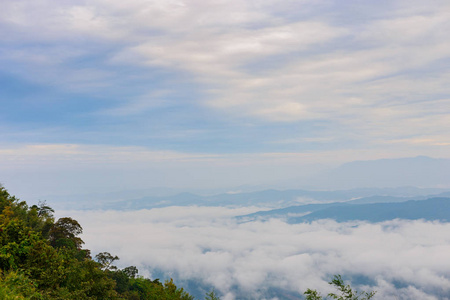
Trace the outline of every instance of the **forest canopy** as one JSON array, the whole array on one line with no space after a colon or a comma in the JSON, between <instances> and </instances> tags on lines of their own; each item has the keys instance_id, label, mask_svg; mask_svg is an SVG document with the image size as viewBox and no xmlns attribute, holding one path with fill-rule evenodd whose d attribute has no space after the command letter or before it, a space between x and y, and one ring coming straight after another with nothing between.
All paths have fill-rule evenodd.
<instances>
[{"instance_id":1,"label":"forest canopy","mask_svg":"<svg viewBox=\"0 0 450 300\"><path fill-rule=\"evenodd\" d=\"M195 299L182 288L178 288L171 279L161 283L158 279L152 280L138 275L138 269L133 265L120 270L112 263L120 258L107 252L98 253L93 260L89 250L82 247L84 243L79 236L83 231L82 226L75 220L69 217L61 218L55 221L53 213L55 211L44 202L31 206L8 193L4 187L0 186L0 298L5 299L125 299L189 300Z\"/></svg>"}]
</instances>

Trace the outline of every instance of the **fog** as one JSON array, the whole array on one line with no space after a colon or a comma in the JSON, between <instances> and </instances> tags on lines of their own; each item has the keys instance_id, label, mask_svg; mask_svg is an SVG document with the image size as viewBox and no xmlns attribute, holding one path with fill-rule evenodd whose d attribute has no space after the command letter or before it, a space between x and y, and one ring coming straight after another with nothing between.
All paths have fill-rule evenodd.
<instances>
[{"instance_id":1,"label":"fog","mask_svg":"<svg viewBox=\"0 0 450 300\"><path fill-rule=\"evenodd\" d=\"M253 299L264 299L264 293L271 288L280 289L300 294L308 288L319 289L323 295L333 290L328 282L334 274L340 274L360 290L377 290L376 299L449 299L450 289L450 223L397 220L374 224L361 222L339 223L329 220L293 225L274 219L264 222L238 223L232 216L250 213L260 209L253 207L235 209L215 207L166 207L168 208L134 211L60 211L57 217L70 216L78 220L85 230L81 238L86 242L85 247L92 250L92 254L107 251L120 257L119 267L134 265L138 267L141 275L155 278L155 271L160 270L179 281L194 280L213 287L221 294L223 300L236 299L237 295L245 295ZM363 282L367 285L356 285Z\"/></svg>"}]
</instances>

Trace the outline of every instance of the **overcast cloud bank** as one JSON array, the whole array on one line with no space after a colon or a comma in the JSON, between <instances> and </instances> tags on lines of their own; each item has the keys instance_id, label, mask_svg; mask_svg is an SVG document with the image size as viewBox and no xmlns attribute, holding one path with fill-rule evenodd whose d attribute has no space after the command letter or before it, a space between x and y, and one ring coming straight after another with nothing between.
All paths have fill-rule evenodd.
<instances>
[{"instance_id":1,"label":"overcast cloud bank","mask_svg":"<svg viewBox=\"0 0 450 300\"><path fill-rule=\"evenodd\" d=\"M108 251L120 257L120 266L136 265L146 275L152 276L151 271L160 270L180 280L195 280L214 287L223 294L225 300L245 295L252 299L262 299L265 291L271 287L301 293L308 288L316 288L324 292L331 291L327 282L333 274L341 274L350 279L366 278L362 283L369 284L358 288L378 290L377 299L449 299L450 289L450 223L397 220L374 224L358 222L342 223L326 220L317 222L292 225L273 219L267 222L252 222L239 224L231 217L255 211L259 208L243 208L239 209L195 207L170 207L158 209L124 212L109 211L61 212L61 215L71 215L81 223L85 232L82 237L93 253Z\"/></svg>"}]
</instances>

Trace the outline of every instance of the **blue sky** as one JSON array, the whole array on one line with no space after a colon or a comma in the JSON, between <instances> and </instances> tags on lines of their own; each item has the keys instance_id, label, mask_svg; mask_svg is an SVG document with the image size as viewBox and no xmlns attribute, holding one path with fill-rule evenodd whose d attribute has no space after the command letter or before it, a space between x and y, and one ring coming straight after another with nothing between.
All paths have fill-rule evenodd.
<instances>
[{"instance_id":1,"label":"blue sky","mask_svg":"<svg viewBox=\"0 0 450 300\"><path fill-rule=\"evenodd\" d=\"M304 176L316 166L335 165L349 161L416 156L450 157L450 43L450 4L446 1L236 1L200 1L96 0L86 1L2 0L0 18L0 182L17 190L67 192L83 189L93 191L160 186L204 187L270 183Z\"/></svg>"}]
</instances>

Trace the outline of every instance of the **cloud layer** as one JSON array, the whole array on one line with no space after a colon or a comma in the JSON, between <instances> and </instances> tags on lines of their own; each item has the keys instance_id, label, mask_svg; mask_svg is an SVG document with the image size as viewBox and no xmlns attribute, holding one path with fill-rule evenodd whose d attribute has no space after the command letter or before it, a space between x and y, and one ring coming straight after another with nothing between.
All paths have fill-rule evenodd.
<instances>
[{"instance_id":1,"label":"cloud layer","mask_svg":"<svg viewBox=\"0 0 450 300\"><path fill-rule=\"evenodd\" d=\"M238 292L258 299L268 288L278 288L300 294L308 288L316 288L324 292L331 291L327 283L333 274L342 274L349 279L361 277L368 278L367 285L358 288L377 290L379 299L448 299L450 283L450 258L450 224L418 221L393 221L376 224L358 223L336 223L332 221L322 221L309 224L289 225L278 220L237 224L231 216L252 212L257 208L228 209L224 208L186 207L171 207L167 208L128 212L99 211L81 212L62 212L80 221L85 232L82 238L93 252L108 251L121 257L121 266L136 265L148 275L154 270L161 270L181 280L193 279L213 286L224 295L224 299L235 299Z\"/></svg>"},{"instance_id":2,"label":"cloud layer","mask_svg":"<svg viewBox=\"0 0 450 300\"><path fill-rule=\"evenodd\" d=\"M86 2L64 1L58 2L21 0L5 3L0 14L1 34L5 37L0 58L5 64L5 71L37 85L83 95L84 112L106 121L122 122L124 117L133 117L132 126L120 133L121 138L132 129L144 125L140 117L152 117L156 112L173 119L164 131L166 135L180 133L181 128L173 124L181 121L196 138L211 138L210 134L221 134L214 127L226 127L236 134L226 123L230 121L243 130L248 124L283 124L300 123L311 130L283 136L282 131L271 142L282 141L293 148L308 144L306 139L317 138L329 147L336 147L336 143L361 147L391 144L406 146L449 147L449 71L442 67L449 59L450 43L446 37L450 24L449 7L447 1L434 1L429 6L417 1L394 1L381 4L348 2L344 5L335 1L215 1L153 1L135 0L126 2L94 0ZM111 133L112 128L89 124L94 132L106 130ZM217 117L216 122L206 119L209 113ZM191 113L201 122L188 121ZM161 129L152 123L147 129ZM173 110L182 112L174 116Z\"/></svg>"}]
</instances>

